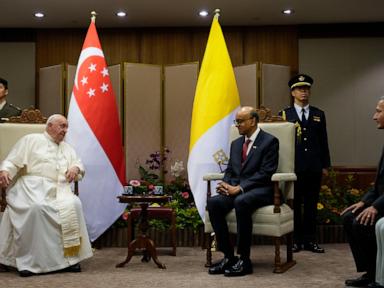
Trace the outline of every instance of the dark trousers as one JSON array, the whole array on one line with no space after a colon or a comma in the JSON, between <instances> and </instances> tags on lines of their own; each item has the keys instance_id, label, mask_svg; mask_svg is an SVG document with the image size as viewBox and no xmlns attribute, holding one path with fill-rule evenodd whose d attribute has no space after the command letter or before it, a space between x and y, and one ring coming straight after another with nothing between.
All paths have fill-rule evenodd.
<instances>
[{"instance_id":1,"label":"dark trousers","mask_svg":"<svg viewBox=\"0 0 384 288\"><path fill-rule=\"evenodd\" d=\"M358 223L355 218L359 214L357 213L354 214L350 211L344 215L343 219L344 229L352 252L356 266L357 272L367 272L370 278L374 280L376 265L376 258L377 248L375 232L375 225L363 225Z\"/></svg>"},{"instance_id":2,"label":"dark trousers","mask_svg":"<svg viewBox=\"0 0 384 288\"><path fill-rule=\"evenodd\" d=\"M241 257L243 259L248 259L250 256L250 249L252 241L252 213L258 208L271 204L270 202L266 203L265 199L260 199L256 193L252 192L245 192L247 193L240 194L234 197L219 195L214 196L208 199L207 206L211 223L215 232L218 250L222 251L226 257L231 258L234 256L234 249L230 242L228 227L225 217L233 208L235 209L237 222L237 252Z\"/></svg>"},{"instance_id":3,"label":"dark trousers","mask_svg":"<svg viewBox=\"0 0 384 288\"><path fill-rule=\"evenodd\" d=\"M312 242L316 242L316 229L317 207L321 182L322 174L321 172L297 172L297 181L295 182L294 199L294 239L295 243L300 244Z\"/></svg>"}]
</instances>

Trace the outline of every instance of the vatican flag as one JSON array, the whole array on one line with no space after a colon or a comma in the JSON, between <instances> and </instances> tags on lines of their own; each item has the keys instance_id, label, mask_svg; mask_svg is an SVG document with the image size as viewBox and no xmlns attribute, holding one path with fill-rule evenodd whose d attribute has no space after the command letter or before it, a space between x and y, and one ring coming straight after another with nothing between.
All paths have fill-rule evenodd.
<instances>
[{"instance_id":1,"label":"vatican flag","mask_svg":"<svg viewBox=\"0 0 384 288\"><path fill-rule=\"evenodd\" d=\"M216 14L213 20L196 88L192 114L188 169L189 183L195 200L196 206L202 219L204 220L206 201L206 184L203 180L203 176L207 173L214 172L220 172L220 167L215 161L213 155L222 149L228 156L229 146L229 132L237 111L240 105L238 90L232 65L227 49L225 41L218 19L218 14Z\"/></svg>"}]
</instances>

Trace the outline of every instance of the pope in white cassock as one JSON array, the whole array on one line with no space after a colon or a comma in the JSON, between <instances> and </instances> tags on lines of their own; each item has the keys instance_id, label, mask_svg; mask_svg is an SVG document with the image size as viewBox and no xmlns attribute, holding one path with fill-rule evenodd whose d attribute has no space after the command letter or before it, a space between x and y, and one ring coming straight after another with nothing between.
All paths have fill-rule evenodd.
<instances>
[{"instance_id":1,"label":"pope in white cassock","mask_svg":"<svg viewBox=\"0 0 384 288\"><path fill-rule=\"evenodd\" d=\"M71 190L70 183L84 174L84 167L71 146L63 141L68 128L68 122L64 116L56 114L48 118L45 132L40 134L30 134L23 137L17 142L7 157L0 165L0 187L8 187L6 200L8 204L1 219L0 230L0 261L2 268L15 267L19 272L20 276L31 276L38 273L43 273L60 270L71 272L81 272L79 261L93 256L85 224L80 200ZM11 180L19 173L16 183L11 184Z\"/></svg>"}]
</instances>

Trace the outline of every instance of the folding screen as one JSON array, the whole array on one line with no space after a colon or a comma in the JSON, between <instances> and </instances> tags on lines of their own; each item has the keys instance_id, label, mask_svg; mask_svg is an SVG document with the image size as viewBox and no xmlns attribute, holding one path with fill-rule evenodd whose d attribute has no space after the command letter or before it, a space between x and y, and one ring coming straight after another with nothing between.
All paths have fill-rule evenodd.
<instances>
[{"instance_id":1,"label":"folding screen","mask_svg":"<svg viewBox=\"0 0 384 288\"><path fill-rule=\"evenodd\" d=\"M138 165L144 165L150 154L161 150L162 118L161 112L162 102L161 98L162 90L162 67L157 65L153 65L130 63L124 63L124 109L125 113L124 122L126 163L127 173L127 179L139 179Z\"/></svg>"},{"instance_id":2,"label":"folding screen","mask_svg":"<svg viewBox=\"0 0 384 288\"><path fill-rule=\"evenodd\" d=\"M261 63L261 87L260 100L259 104L271 109L273 115L277 115L277 112L290 105L291 102L289 89L287 84L290 78L290 67L286 66L270 64Z\"/></svg>"},{"instance_id":3,"label":"folding screen","mask_svg":"<svg viewBox=\"0 0 384 288\"><path fill-rule=\"evenodd\" d=\"M52 66L40 68L39 73L39 108L43 115L47 116L58 113L63 113L65 108L64 105L64 81L63 76L64 66L61 64Z\"/></svg>"},{"instance_id":4,"label":"folding screen","mask_svg":"<svg viewBox=\"0 0 384 288\"><path fill-rule=\"evenodd\" d=\"M173 164L175 160L179 160L183 161L185 170L186 169L189 147L191 117L194 97L198 74L199 66L197 62L177 65L165 66L164 69L164 144L170 151L168 163Z\"/></svg>"},{"instance_id":5,"label":"folding screen","mask_svg":"<svg viewBox=\"0 0 384 288\"><path fill-rule=\"evenodd\" d=\"M108 69L113 89L115 93L116 101L118 108L120 123L122 123L122 109L123 105L122 102L121 73L121 64L116 65L108 66ZM73 87L76 70L76 65L66 64L66 88L65 99L66 107L65 111L68 112L69 104L72 91Z\"/></svg>"},{"instance_id":6,"label":"folding screen","mask_svg":"<svg viewBox=\"0 0 384 288\"><path fill-rule=\"evenodd\" d=\"M258 102L258 73L257 64L249 64L251 65L246 65L234 67L234 71L239 92L240 100L242 106L250 106L257 107L259 103Z\"/></svg>"}]
</instances>

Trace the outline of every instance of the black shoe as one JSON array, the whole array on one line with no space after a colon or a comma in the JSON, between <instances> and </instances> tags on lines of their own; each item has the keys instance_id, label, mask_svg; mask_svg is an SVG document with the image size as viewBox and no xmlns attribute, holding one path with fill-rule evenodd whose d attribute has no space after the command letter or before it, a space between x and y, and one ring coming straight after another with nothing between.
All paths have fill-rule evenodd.
<instances>
[{"instance_id":1,"label":"black shoe","mask_svg":"<svg viewBox=\"0 0 384 288\"><path fill-rule=\"evenodd\" d=\"M0 264L0 272L9 272L10 270L8 266L3 264Z\"/></svg>"},{"instance_id":2,"label":"black shoe","mask_svg":"<svg viewBox=\"0 0 384 288\"><path fill-rule=\"evenodd\" d=\"M76 273L81 272L81 267L79 263L72 265L64 269L63 268L63 272L69 272Z\"/></svg>"},{"instance_id":3,"label":"black shoe","mask_svg":"<svg viewBox=\"0 0 384 288\"><path fill-rule=\"evenodd\" d=\"M294 243L293 245L292 252L295 253L300 252L302 250L302 246L303 245L299 244Z\"/></svg>"},{"instance_id":4,"label":"black shoe","mask_svg":"<svg viewBox=\"0 0 384 288\"><path fill-rule=\"evenodd\" d=\"M373 282L371 283L366 287L371 288L384 288L384 286L383 286L376 282Z\"/></svg>"},{"instance_id":5,"label":"black shoe","mask_svg":"<svg viewBox=\"0 0 384 288\"><path fill-rule=\"evenodd\" d=\"M220 261L215 263L208 269L208 273L211 274L224 274L224 273L226 269L231 267L232 266L238 261L238 257L234 257L230 259L225 257Z\"/></svg>"},{"instance_id":6,"label":"black shoe","mask_svg":"<svg viewBox=\"0 0 384 288\"><path fill-rule=\"evenodd\" d=\"M320 246L316 243L314 242L311 242L304 244L304 250L310 251L316 253L323 253L326 251L323 248L319 247Z\"/></svg>"},{"instance_id":7,"label":"black shoe","mask_svg":"<svg viewBox=\"0 0 384 288\"><path fill-rule=\"evenodd\" d=\"M361 276L357 278L353 279L348 279L345 281L345 285L347 286L356 287L363 287L368 285L375 281L373 280L371 276L370 278L367 273L366 273Z\"/></svg>"},{"instance_id":8,"label":"black shoe","mask_svg":"<svg viewBox=\"0 0 384 288\"><path fill-rule=\"evenodd\" d=\"M36 274L28 270L22 270L20 271L19 272L19 276L22 277L28 277L33 276Z\"/></svg>"},{"instance_id":9,"label":"black shoe","mask_svg":"<svg viewBox=\"0 0 384 288\"><path fill-rule=\"evenodd\" d=\"M227 277L242 276L249 274L252 274L253 272L252 264L250 260L245 260L239 259L233 266L225 270L224 275L225 276Z\"/></svg>"}]
</instances>

